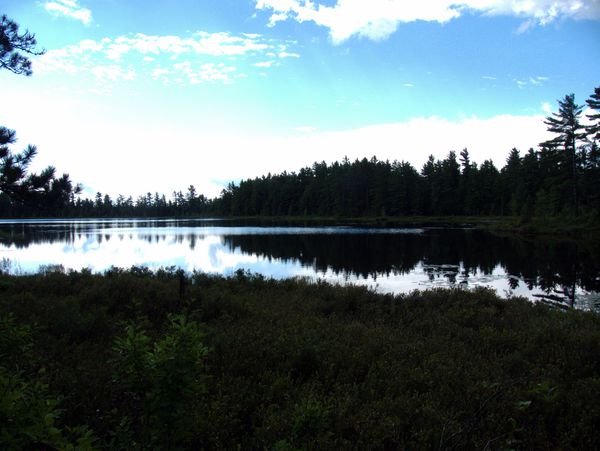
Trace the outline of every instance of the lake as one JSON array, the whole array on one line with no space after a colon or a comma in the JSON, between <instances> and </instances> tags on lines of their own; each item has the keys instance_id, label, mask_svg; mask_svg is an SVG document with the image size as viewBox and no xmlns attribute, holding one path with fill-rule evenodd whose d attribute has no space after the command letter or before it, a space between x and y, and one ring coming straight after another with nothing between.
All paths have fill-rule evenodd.
<instances>
[{"instance_id":1,"label":"lake","mask_svg":"<svg viewBox=\"0 0 600 451\"><path fill-rule=\"evenodd\" d=\"M230 275L241 269L275 278L299 277L368 286L380 292L405 293L417 289L440 287L491 287L501 296L516 295L561 306L597 309L600 305L600 250L598 245L587 245L566 241L542 241L495 234L466 227L437 227L375 228L344 226L300 227L261 225L247 221L242 223L228 220L120 219L82 220L0 220L0 258L4 272L31 273L50 265L60 265L66 269L89 268L98 273L112 267L146 266L153 269L174 266L185 270Z\"/></svg>"}]
</instances>

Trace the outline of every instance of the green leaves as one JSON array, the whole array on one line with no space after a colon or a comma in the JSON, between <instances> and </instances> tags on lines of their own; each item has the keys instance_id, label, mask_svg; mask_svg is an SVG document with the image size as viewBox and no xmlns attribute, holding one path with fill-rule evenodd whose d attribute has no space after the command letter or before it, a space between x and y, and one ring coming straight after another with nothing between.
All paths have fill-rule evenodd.
<instances>
[{"instance_id":1,"label":"green leaves","mask_svg":"<svg viewBox=\"0 0 600 451\"><path fill-rule=\"evenodd\" d=\"M131 323L125 326L125 334L115 340L114 353L114 363L116 371L114 379L118 390L126 401L119 403L121 424L130 420L134 422L134 437L135 441L149 447L170 448L184 445L192 434L199 414L198 404L205 391L204 378L204 361L209 351L202 343L203 335L197 323L187 320L184 315L169 315L167 322L167 329L164 335L152 342L141 324Z\"/></svg>"},{"instance_id":2,"label":"green leaves","mask_svg":"<svg viewBox=\"0 0 600 451\"><path fill-rule=\"evenodd\" d=\"M27 375L24 369L34 367L32 360L34 353L34 349L30 326L17 324L13 315L0 317L0 448L10 450L33 449L67 449L83 451L92 449L95 438L93 432L85 427L63 428L60 421L62 410L58 408L62 398L51 395L47 384L42 381L45 372L42 368L34 375Z\"/></svg>"}]
</instances>

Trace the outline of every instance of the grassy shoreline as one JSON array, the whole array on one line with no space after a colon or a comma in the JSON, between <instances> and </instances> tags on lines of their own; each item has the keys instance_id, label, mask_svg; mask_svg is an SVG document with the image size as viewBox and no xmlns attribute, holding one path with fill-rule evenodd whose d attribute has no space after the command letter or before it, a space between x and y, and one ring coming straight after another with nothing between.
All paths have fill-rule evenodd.
<instances>
[{"instance_id":1,"label":"grassy shoreline","mask_svg":"<svg viewBox=\"0 0 600 451\"><path fill-rule=\"evenodd\" d=\"M517 216L413 216L395 217L391 216L369 217L330 217L308 216L251 216L247 217L226 217L217 219L237 221L254 221L265 224L332 226L338 225L347 226L380 227L471 227L496 232L513 233L521 235L534 236L563 237L568 234L572 238L580 238L584 239L600 237L600 219L596 217L583 217L575 219L535 217L527 220Z\"/></svg>"},{"instance_id":2,"label":"grassy shoreline","mask_svg":"<svg viewBox=\"0 0 600 451\"><path fill-rule=\"evenodd\" d=\"M153 448L208 449L397 449L430 448L595 449L600 445L598 396L600 392L600 315L578 311L561 312L517 298L502 300L490 291L435 290L398 296L376 294L366 289L294 280L274 281L240 272L231 278L136 268L102 274L49 272L27 276L0 275L0 379L4 395L1 405L3 447L19 449L44 445L60 447L79 442L79 449L130 449Z\"/></svg>"}]
</instances>

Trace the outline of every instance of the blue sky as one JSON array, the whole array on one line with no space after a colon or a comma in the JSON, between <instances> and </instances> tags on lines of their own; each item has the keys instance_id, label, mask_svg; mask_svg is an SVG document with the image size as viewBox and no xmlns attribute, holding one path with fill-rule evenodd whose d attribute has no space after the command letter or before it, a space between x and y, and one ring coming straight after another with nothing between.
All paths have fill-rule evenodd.
<instances>
[{"instance_id":1,"label":"blue sky","mask_svg":"<svg viewBox=\"0 0 600 451\"><path fill-rule=\"evenodd\" d=\"M34 58L34 75L28 78L0 72L3 101L0 123L17 130L20 148L31 142L38 146L37 166L52 164L84 185L88 192L138 194L148 191L169 192L192 185L212 197L229 181L304 167L316 162L375 156L381 159L408 160L419 169L430 154L443 158L449 150L468 149L478 163L490 157L500 167L514 145L524 151L546 138L542 118L555 108L556 100L573 91L581 104L600 83L600 0L444 0L413 2L402 0L203 0L144 1L134 0L3 0L0 11L34 33L47 54Z\"/></svg>"}]
</instances>

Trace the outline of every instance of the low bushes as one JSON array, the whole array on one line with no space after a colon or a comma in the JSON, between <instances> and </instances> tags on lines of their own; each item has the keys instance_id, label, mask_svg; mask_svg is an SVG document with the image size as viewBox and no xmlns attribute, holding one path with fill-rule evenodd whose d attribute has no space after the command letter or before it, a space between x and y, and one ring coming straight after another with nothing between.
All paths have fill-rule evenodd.
<instances>
[{"instance_id":1,"label":"low bushes","mask_svg":"<svg viewBox=\"0 0 600 451\"><path fill-rule=\"evenodd\" d=\"M154 272L136 268L96 274L55 270L28 276L0 276L0 441L3 448L137 449L403 449L426 448L453 449L536 449L543 448L588 449L599 448L600 390L600 319L597 314L578 311L557 311L519 299L502 300L488 290L433 290L402 296L380 295L359 287L343 287L297 280L274 281L241 272L230 278L165 270Z\"/></svg>"}]
</instances>

